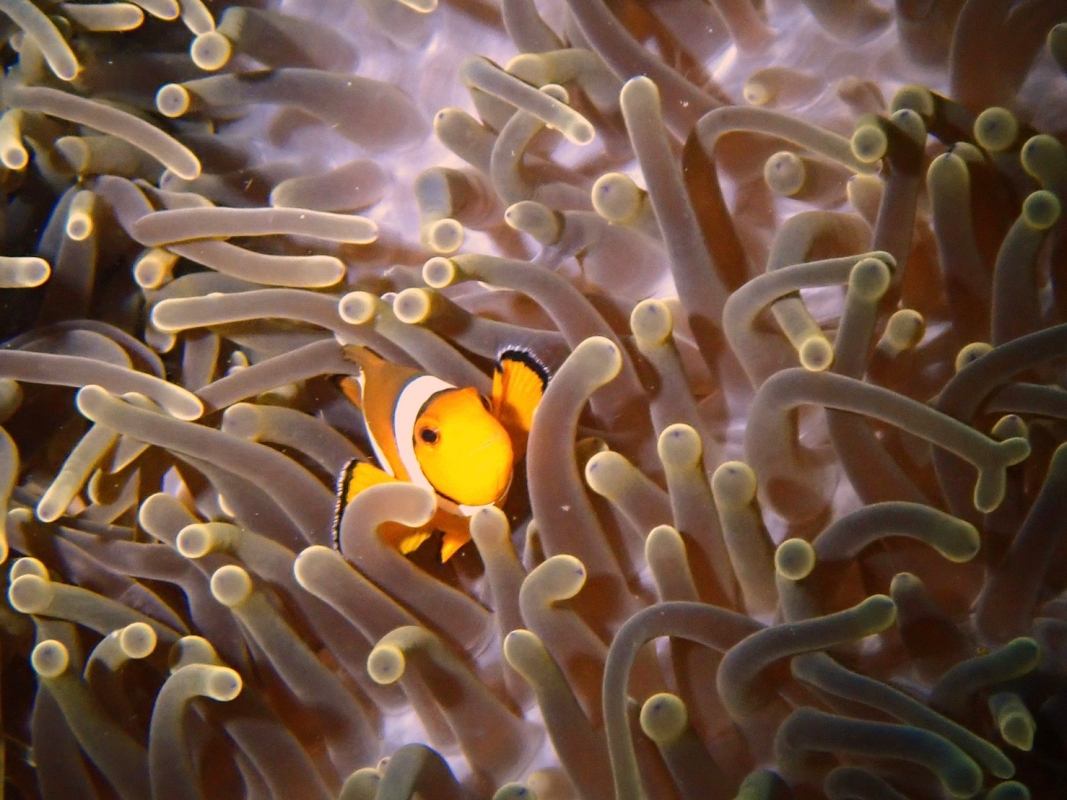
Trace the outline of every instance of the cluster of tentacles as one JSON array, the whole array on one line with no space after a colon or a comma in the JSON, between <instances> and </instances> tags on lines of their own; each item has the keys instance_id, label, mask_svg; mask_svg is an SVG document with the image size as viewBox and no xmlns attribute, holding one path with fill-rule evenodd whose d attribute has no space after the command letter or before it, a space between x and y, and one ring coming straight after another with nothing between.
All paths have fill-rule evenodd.
<instances>
[{"instance_id":1,"label":"cluster of tentacles","mask_svg":"<svg viewBox=\"0 0 1067 800\"><path fill-rule=\"evenodd\" d=\"M1067 12L1064 0L905 2L862 0L574 0L537 7L529 0L366 0L209 7L199 0L46 3L0 0L5 73L0 84L0 336L0 534L6 602L0 609L4 792L22 800L366 799L731 800L1057 797L1067 779ZM379 536L384 526L422 526L435 514L434 494L403 482L371 487L346 507L333 548L334 479L349 459L371 457L360 413L337 388L346 343L486 394L494 358L505 347L527 347L553 370L507 503L471 518L472 542L441 565L434 538L406 557Z\"/></svg>"}]
</instances>

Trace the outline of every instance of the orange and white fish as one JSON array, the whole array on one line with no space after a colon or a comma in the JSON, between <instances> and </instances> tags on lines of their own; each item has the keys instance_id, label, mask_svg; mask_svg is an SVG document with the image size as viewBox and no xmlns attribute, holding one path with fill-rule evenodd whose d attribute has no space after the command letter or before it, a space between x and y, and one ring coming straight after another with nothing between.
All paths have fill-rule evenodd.
<instances>
[{"instance_id":1,"label":"orange and white fish","mask_svg":"<svg viewBox=\"0 0 1067 800\"><path fill-rule=\"evenodd\" d=\"M361 372L356 378L341 378L340 385L346 396L363 411L366 430L378 465L356 459L347 463L338 479L333 541L338 544L341 515L348 503L369 486L392 481L407 481L431 490L436 494L438 510L429 524L417 530L394 524L383 531L402 554L412 552L436 530L443 531L441 561L446 561L470 539L468 519L482 507L503 505L510 487L515 462L523 457L532 417L547 384L548 371L531 352L520 349L504 350L497 359L490 398L483 397L473 388L460 388L418 370L389 363L362 346L345 346L343 356L359 365Z\"/></svg>"}]
</instances>

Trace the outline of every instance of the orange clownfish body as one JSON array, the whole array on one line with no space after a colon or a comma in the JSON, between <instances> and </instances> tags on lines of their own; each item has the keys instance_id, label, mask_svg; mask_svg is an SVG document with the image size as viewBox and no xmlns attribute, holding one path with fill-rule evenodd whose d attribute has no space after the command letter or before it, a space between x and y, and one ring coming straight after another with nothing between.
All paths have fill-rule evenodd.
<instances>
[{"instance_id":1,"label":"orange clownfish body","mask_svg":"<svg viewBox=\"0 0 1067 800\"><path fill-rule=\"evenodd\" d=\"M343 378L340 385L348 398L363 410L366 431L379 466L358 459L347 463L338 480L338 504L334 527L334 542L338 539L341 514L348 503L367 487L388 481L407 481L431 490L437 497L438 511L426 527L414 530L397 525L391 536L400 553L411 553L436 530L443 531L442 562L469 540L468 519L481 507L503 504L510 486L515 462L523 456L533 413L547 384L547 370L527 350L507 350L498 357L490 398L484 398L474 389L457 387L426 373L387 362L363 347L345 346L344 355L362 369L357 379Z\"/></svg>"}]
</instances>

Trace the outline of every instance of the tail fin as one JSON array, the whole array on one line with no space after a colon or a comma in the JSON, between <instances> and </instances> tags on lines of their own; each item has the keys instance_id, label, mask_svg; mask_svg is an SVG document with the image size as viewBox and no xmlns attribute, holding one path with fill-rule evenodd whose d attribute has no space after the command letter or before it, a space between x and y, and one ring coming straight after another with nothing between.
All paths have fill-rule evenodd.
<instances>
[{"instance_id":1,"label":"tail fin","mask_svg":"<svg viewBox=\"0 0 1067 800\"><path fill-rule=\"evenodd\" d=\"M346 345L342 347L342 354L343 358L356 364L362 369L366 369L369 366L381 363L383 359L366 347L358 345Z\"/></svg>"},{"instance_id":2,"label":"tail fin","mask_svg":"<svg viewBox=\"0 0 1067 800\"><path fill-rule=\"evenodd\" d=\"M363 405L361 387L369 368L373 368L384 363L383 359L366 347L357 345L346 345L342 347L342 358L358 365L362 374L358 379L347 376L337 378L337 384L348 399L357 407L362 409Z\"/></svg>"}]
</instances>

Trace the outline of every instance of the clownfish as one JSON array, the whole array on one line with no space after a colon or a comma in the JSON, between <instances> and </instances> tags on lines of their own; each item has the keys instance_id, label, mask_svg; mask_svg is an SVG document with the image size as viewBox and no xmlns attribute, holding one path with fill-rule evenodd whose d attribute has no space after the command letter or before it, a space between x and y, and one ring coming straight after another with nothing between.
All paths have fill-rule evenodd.
<instances>
[{"instance_id":1,"label":"clownfish","mask_svg":"<svg viewBox=\"0 0 1067 800\"><path fill-rule=\"evenodd\" d=\"M345 465L337 481L337 504L333 528L333 544L339 546L341 516L348 504L367 487L385 482L407 481L435 492L438 510L427 525L416 530L396 524L384 526L383 533L402 554L414 551L436 530L443 531L441 562L446 561L470 539L468 519L482 507L503 505L510 487L515 463L523 457L533 414L546 388L549 372L531 352L521 349L507 349L497 357L489 399L470 387L461 388L417 370L387 362L363 346L345 346L343 356L361 367L357 378L341 378L339 384L346 397L363 411L366 432L378 465L355 459Z\"/></svg>"}]
</instances>

